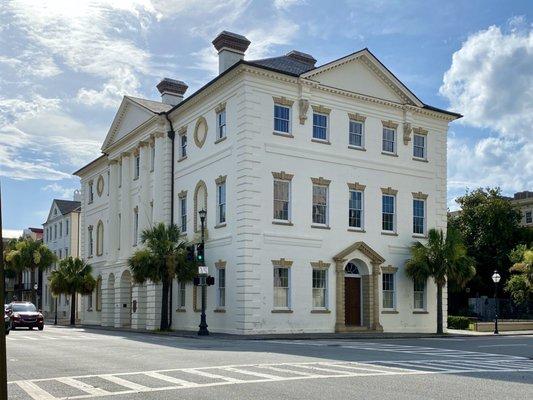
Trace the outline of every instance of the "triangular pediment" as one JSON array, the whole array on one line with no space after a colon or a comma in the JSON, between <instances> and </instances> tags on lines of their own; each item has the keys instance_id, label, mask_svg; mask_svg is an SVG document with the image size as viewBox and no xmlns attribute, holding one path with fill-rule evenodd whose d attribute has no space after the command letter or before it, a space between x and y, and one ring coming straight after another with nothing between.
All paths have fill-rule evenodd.
<instances>
[{"instance_id":1,"label":"triangular pediment","mask_svg":"<svg viewBox=\"0 0 533 400\"><path fill-rule=\"evenodd\" d=\"M323 85L364 95L403 104L409 104L419 106L423 106L422 102L377 59L368 49L365 49L321 66L302 75L302 77L318 82Z\"/></svg>"},{"instance_id":2,"label":"triangular pediment","mask_svg":"<svg viewBox=\"0 0 533 400\"><path fill-rule=\"evenodd\" d=\"M125 95L117 112L102 146L102 152L111 145L126 136L130 132L147 121L155 115L155 113L137 103Z\"/></svg>"},{"instance_id":3,"label":"triangular pediment","mask_svg":"<svg viewBox=\"0 0 533 400\"><path fill-rule=\"evenodd\" d=\"M56 218L61 215L61 213L58 206L57 205L55 199L52 203L50 210L48 215L47 222L51 220L52 219Z\"/></svg>"},{"instance_id":4,"label":"triangular pediment","mask_svg":"<svg viewBox=\"0 0 533 400\"><path fill-rule=\"evenodd\" d=\"M382 264L386 259L383 257L363 241L357 241L340 252L332 258L336 261L343 261L356 252L360 252L370 259L372 263Z\"/></svg>"}]
</instances>

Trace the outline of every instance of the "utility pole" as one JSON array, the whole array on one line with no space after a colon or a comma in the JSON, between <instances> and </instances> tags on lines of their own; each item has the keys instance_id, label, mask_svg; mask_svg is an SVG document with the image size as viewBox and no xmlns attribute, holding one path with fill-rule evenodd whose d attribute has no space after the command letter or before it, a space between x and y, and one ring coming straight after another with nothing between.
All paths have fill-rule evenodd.
<instances>
[{"instance_id":1,"label":"utility pole","mask_svg":"<svg viewBox=\"0 0 533 400\"><path fill-rule=\"evenodd\" d=\"M5 323L2 319L0 330L0 399L8 399L7 382L7 359L6 346ZM4 250L3 244L2 223L2 211L1 190L0 186L0 303L3 307L4 303L5 283L5 273L4 269L5 267L3 254Z\"/></svg>"}]
</instances>

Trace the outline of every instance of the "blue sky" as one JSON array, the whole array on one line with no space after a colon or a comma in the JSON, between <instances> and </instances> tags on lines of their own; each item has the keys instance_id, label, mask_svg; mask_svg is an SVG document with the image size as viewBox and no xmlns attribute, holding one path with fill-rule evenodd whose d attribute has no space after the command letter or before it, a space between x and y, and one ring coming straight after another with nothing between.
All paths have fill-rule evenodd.
<instances>
[{"instance_id":1,"label":"blue sky","mask_svg":"<svg viewBox=\"0 0 533 400\"><path fill-rule=\"evenodd\" d=\"M80 182L70 174L96 156L123 94L159 99L156 85L162 77L181 79L189 85L188 95L217 74L217 57L210 41L223 29L246 35L252 41L246 59L278 55L294 49L312 54L320 65L366 46L420 98L428 104L457 111L466 117L450 126L448 152L448 205L455 209L454 198L477 186L501 186L506 195L533 187L533 1L450 1L371 0L323 1L301 0L252 1L242 0L168 0L22 1L0 0L0 180L2 185L4 230L10 236L29 226L40 226L45 219L53 198L70 198Z\"/></svg>"}]
</instances>

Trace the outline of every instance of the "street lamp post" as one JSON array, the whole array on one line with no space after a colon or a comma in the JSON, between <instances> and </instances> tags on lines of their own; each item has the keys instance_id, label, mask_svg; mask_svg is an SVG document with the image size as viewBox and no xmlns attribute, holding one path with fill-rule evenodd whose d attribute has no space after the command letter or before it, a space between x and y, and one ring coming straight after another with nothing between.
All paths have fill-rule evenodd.
<instances>
[{"instance_id":1,"label":"street lamp post","mask_svg":"<svg viewBox=\"0 0 533 400\"><path fill-rule=\"evenodd\" d=\"M59 296L55 295L55 312L54 321L54 325L57 325L58 319L57 320L58 314L58 297Z\"/></svg>"},{"instance_id":2,"label":"street lamp post","mask_svg":"<svg viewBox=\"0 0 533 400\"><path fill-rule=\"evenodd\" d=\"M33 289L35 293L35 300L36 304L34 305L38 308L37 309L41 308L39 306L39 300L38 289L38 285L36 282L33 286Z\"/></svg>"},{"instance_id":3,"label":"street lamp post","mask_svg":"<svg viewBox=\"0 0 533 400\"><path fill-rule=\"evenodd\" d=\"M199 327L198 336L204 336L209 335L208 326L206 320L206 316L205 312L206 306L206 297L207 277L207 273L205 270L205 261L204 257L203 252L205 241L205 228L206 210L200 210L199 213L201 224L201 251L202 253L199 258L199 278L201 289L201 319Z\"/></svg>"},{"instance_id":4,"label":"street lamp post","mask_svg":"<svg viewBox=\"0 0 533 400\"><path fill-rule=\"evenodd\" d=\"M499 334L498 327L498 309L497 296L498 284L500 281L501 277L499 273L495 270L492 276L492 279L495 284L494 300L495 304L495 323L494 334Z\"/></svg>"}]
</instances>

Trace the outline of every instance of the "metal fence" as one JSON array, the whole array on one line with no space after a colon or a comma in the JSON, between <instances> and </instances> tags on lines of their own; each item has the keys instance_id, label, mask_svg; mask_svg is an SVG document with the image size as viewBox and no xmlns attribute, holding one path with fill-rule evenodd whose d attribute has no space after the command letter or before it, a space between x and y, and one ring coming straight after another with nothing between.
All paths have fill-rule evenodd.
<instances>
[{"instance_id":1,"label":"metal fence","mask_svg":"<svg viewBox=\"0 0 533 400\"><path fill-rule=\"evenodd\" d=\"M515 304L509 299L496 299L484 296L477 298L469 298L469 312L470 316L475 317L482 321L489 321L494 319L497 312L499 319L528 319L533 320L533 301L529 301L524 304L519 305Z\"/></svg>"}]
</instances>

